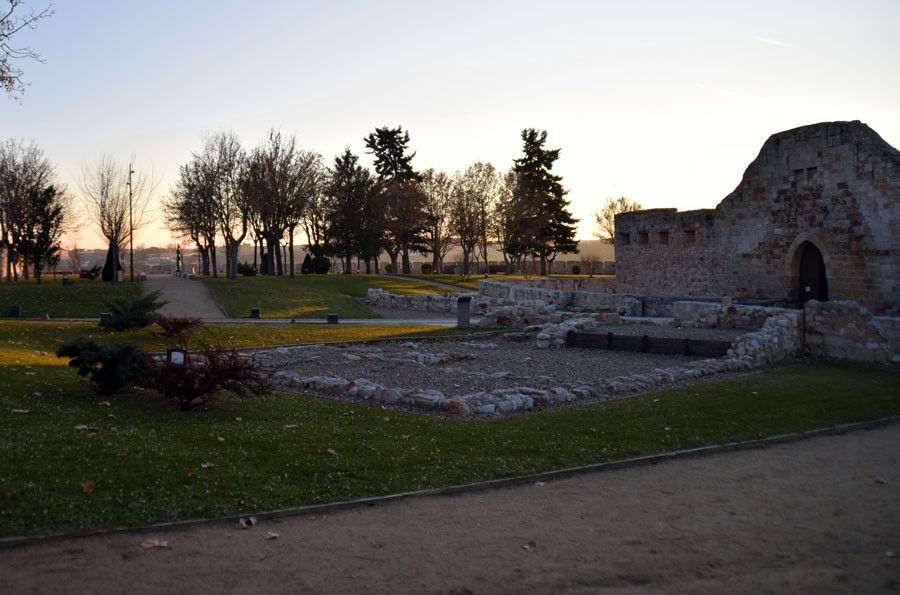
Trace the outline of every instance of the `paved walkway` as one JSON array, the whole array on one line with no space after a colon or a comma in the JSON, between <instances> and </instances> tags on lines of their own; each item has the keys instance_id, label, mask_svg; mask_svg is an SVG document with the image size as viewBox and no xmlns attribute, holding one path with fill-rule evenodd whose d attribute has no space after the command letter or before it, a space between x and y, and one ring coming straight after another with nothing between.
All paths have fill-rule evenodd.
<instances>
[{"instance_id":1,"label":"paved walkway","mask_svg":"<svg viewBox=\"0 0 900 595\"><path fill-rule=\"evenodd\" d=\"M167 303L159 312L166 314L210 320L223 319L227 316L201 281L175 277L171 275L149 275L145 281L141 282L141 289L144 294L158 290L162 292L162 297Z\"/></svg>"},{"instance_id":2,"label":"paved walkway","mask_svg":"<svg viewBox=\"0 0 900 595\"><path fill-rule=\"evenodd\" d=\"M589 474L548 483L453 496L425 497L322 515L265 520L247 531L221 525L59 540L0 550L0 593L17 593L489 593L867 593L896 591L900 582L900 424L882 428L627 469ZM168 548L144 549L139 544L152 539L168 541Z\"/></svg>"}]
</instances>

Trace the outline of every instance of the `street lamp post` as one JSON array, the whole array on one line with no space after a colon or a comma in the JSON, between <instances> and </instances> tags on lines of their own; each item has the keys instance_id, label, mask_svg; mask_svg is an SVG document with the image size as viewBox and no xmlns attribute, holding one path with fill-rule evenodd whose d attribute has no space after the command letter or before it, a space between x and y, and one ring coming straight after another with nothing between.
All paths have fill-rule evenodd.
<instances>
[{"instance_id":1,"label":"street lamp post","mask_svg":"<svg viewBox=\"0 0 900 595\"><path fill-rule=\"evenodd\" d=\"M133 242L133 191L132 187L133 163L129 163L128 183L129 193L129 260L130 280L134 282L134 275Z\"/></svg>"}]
</instances>

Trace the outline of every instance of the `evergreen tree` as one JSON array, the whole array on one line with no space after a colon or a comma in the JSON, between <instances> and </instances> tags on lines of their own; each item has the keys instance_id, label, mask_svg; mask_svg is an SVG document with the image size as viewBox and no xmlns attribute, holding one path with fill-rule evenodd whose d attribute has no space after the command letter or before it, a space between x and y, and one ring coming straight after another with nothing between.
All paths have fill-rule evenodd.
<instances>
[{"instance_id":1,"label":"evergreen tree","mask_svg":"<svg viewBox=\"0 0 900 595\"><path fill-rule=\"evenodd\" d=\"M59 261L60 241L65 210L61 195L52 184L42 191L31 191L21 215L22 228L18 246L19 252L32 263L36 281L40 284L42 271L45 266L53 266Z\"/></svg>"},{"instance_id":2,"label":"evergreen tree","mask_svg":"<svg viewBox=\"0 0 900 595\"><path fill-rule=\"evenodd\" d=\"M364 139L368 152L374 156L374 163L382 196L385 248L391 259L392 270L397 272L397 256L402 255L402 273L409 274L411 270L409 256L411 252L425 253L427 249L426 231L427 227L426 198L419 184L421 177L412 167L411 162L416 153L408 153L409 133L398 127L393 129L386 127L378 128Z\"/></svg>"},{"instance_id":3,"label":"evergreen tree","mask_svg":"<svg viewBox=\"0 0 900 595\"><path fill-rule=\"evenodd\" d=\"M371 210L375 210L372 204L376 183L367 169L359 165L359 159L347 148L343 154L335 158L334 164L330 171L331 179L327 187L326 216L330 230L329 235L332 253L340 257L345 263L344 272L350 274L353 257L362 254L372 239L367 236L372 228L367 224L367 213Z\"/></svg>"},{"instance_id":4,"label":"evergreen tree","mask_svg":"<svg viewBox=\"0 0 900 595\"><path fill-rule=\"evenodd\" d=\"M524 129L521 134L524 155L513 162L517 181L511 203L511 226L506 248L509 253L518 257L531 256L540 258L540 275L547 275L547 263L552 261L558 253L578 253L578 243L574 236L576 220L569 211L569 201L565 199L566 190L562 187L562 178L551 171L555 162L559 157L560 149L545 149L547 133L533 129Z\"/></svg>"}]
</instances>

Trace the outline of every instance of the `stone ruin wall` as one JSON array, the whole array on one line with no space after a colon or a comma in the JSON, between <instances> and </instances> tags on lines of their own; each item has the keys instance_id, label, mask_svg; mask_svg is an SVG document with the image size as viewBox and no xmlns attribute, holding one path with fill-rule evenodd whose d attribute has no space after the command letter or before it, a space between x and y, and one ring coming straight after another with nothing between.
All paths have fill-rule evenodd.
<instances>
[{"instance_id":1,"label":"stone ruin wall","mask_svg":"<svg viewBox=\"0 0 900 595\"><path fill-rule=\"evenodd\" d=\"M808 240L821 250L827 271L829 299L855 300L877 314L900 315L900 153L859 121L817 124L773 135L747 169L739 186L715 208L682 212L671 209L658 209L621 214L616 219L617 291L628 294L697 297L731 296L738 300L766 300L791 306L798 304L799 245Z\"/></svg>"}]
</instances>

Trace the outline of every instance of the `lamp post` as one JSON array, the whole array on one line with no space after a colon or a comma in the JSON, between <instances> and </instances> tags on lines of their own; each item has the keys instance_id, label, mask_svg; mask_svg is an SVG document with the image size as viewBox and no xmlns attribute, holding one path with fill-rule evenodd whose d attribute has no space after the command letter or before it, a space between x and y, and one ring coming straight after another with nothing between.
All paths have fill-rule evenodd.
<instances>
[{"instance_id":1,"label":"lamp post","mask_svg":"<svg viewBox=\"0 0 900 595\"><path fill-rule=\"evenodd\" d=\"M129 260L130 280L134 282L134 271L133 266L134 262L133 257L133 191L132 187L133 163L129 163L128 183L129 195Z\"/></svg>"}]
</instances>

